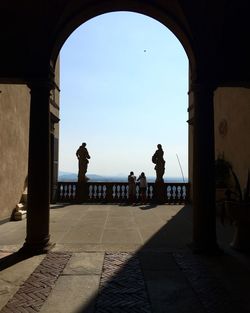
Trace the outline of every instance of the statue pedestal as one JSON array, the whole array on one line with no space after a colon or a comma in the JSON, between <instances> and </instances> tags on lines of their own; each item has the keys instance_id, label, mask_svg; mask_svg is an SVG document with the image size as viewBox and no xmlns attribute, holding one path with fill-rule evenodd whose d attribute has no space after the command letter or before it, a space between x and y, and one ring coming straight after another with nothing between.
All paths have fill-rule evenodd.
<instances>
[{"instance_id":1,"label":"statue pedestal","mask_svg":"<svg viewBox=\"0 0 250 313\"><path fill-rule=\"evenodd\" d=\"M155 202L161 204L165 203L165 193L164 186L164 182L163 180L161 181L155 181Z\"/></svg>"},{"instance_id":2,"label":"statue pedestal","mask_svg":"<svg viewBox=\"0 0 250 313\"><path fill-rule=\"evenodd\" d=\"M79 182L77 183L76 196L76 201L77 203L81 203L87 201L88 199L88 186L86 182L85 181L83 182Z\"/></svg>"}]
</instances>

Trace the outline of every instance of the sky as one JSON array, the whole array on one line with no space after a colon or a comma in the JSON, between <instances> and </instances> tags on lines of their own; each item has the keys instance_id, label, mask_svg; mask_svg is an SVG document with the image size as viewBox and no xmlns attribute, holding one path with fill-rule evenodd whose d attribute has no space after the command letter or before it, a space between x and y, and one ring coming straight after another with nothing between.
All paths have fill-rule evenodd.
<instances>
[{"instance_id":1,"label":"sky","mask_svg":"<svg viewBox=\"0 0 250 313\"><path fill-rule=\"evenodd\" d=\"M147 176L155 176L154 164L151 159L159 143L162 144L166 166L165 177L181 177L181 171L176 154L178 155L185 177L188 177L188 126L187 121L188 93L188 58L181 44L172 32L161 23L145 15L128 12L117 12L100 15L87 21L74 31L66 41L60 52L60 130L59 153L59 171L78 173L78 161L75 154L82 142L86 142L88 151L91 157L87 174L110 175L128 175L131 170L138 176L143 170Z\"/></svg>"}]
</instances>

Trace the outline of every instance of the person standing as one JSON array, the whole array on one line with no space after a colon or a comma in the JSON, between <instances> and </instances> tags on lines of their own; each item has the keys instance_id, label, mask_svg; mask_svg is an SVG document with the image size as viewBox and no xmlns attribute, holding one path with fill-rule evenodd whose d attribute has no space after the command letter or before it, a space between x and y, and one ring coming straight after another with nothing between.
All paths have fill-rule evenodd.
<instances>
[{"instance_id":1,"label":"person standing","mask_svg":"<svg viewBox=\"0 0 250 313\"><path fill-rule=\"evenodd\" d=\"M141 196L141 200L142 204L145 204L146 202L146 196L147 184L147 180L144 172L142 172L138 178L137 181L139 181L140 191Z\"/></svg>"},{"instance_id":2,"label":"person standing","mask_svg":"<svg viewBox=\"0 0 250 313\"><path fill-rule=\"evenodd\" d=\"M136 176L135 176L133 171L132 170L128 176L128 198L130 203L134 203L135 202L136 190Z\"/></svg>"}]
</instances>

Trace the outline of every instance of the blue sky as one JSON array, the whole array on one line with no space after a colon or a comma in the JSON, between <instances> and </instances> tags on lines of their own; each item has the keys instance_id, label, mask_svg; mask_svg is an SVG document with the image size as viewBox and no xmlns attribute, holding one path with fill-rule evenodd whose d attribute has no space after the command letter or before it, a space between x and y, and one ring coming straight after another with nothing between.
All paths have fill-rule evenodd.
<instances>
[{"instance_id":1,"label":"blue sky","mask_svg":"<svg viewBox=\"0 0 250 313\"><path fill-rule=\"evenodd\" d=\"M178 154L186 178L188 170L188 126L186 122L188 118L187 110L188 104L188 61L185 51L176 37L163 25L157 21L144 15L127 12L118 12L101 15L89 20L72 33L63 46L60 55L60 82L61 94L59 160L59 171L77 172L78 165L75 153L82 142L86 142L91 158L87 173L105 175L127 175L132 169L137 176L142 170L149 176L155 175L154 166L151 159L158 143L162 144L165 153L166 167L165 177L181 176L176 154Z\"/></svg>"}]
</instances>

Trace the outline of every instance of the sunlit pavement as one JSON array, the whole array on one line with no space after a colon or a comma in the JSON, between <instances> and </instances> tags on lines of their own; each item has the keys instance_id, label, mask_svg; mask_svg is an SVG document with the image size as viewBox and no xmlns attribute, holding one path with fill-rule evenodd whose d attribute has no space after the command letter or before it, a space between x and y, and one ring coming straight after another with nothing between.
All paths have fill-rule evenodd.
<instances>
[{"instance_id":1,"label":"sunlit pavement","mask_svg":"<svg viewBox=\"0 0 250 313\"><path fill-rule=\"evenodd\" d=\"M2 257L2 270L0 274L0 312L97 312L234 312L249 312L250 308L248 297L250 273L248 258L228 248L232 233L232 227L228 226L223 227L218 224L218 241L225 251L221 255L208 257L193 255L188 247L192 239L191 208L177 205L141 205L134 206L120 205L94 205L56 205L51 208L51 241L57 243L50 254L21 259L4 266L11 256L9 253L17 251L24 242L26 221L11 222L0 225L0 257Z\"/></svg>"}]
</instances>

